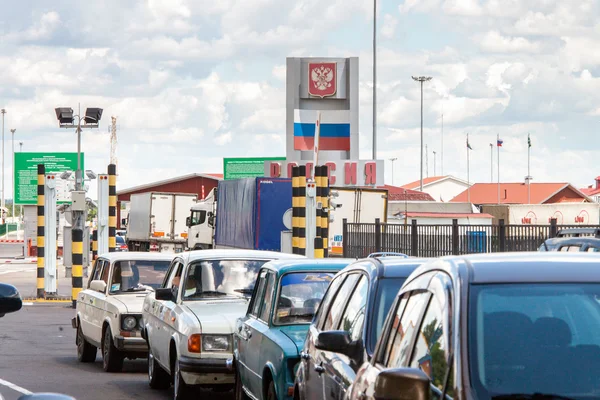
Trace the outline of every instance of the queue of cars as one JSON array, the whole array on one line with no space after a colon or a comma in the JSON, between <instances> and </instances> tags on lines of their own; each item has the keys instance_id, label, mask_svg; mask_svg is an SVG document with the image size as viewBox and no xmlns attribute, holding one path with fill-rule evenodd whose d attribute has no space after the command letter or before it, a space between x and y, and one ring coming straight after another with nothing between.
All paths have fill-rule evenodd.
<instances>
[{"instance_id":1,"label":"queue of cars","mask_svg":"<svg viewBox=\"0 0 600 400\"><path fill-rule=\"evenodd\" d=\"M600 337L596 334L600 327L600 260L596 254L552 252L490 254L421 259L398 254L376 254L365 259L311 259L296 255L252 250L199 250L166 256L155 253L115 253L101 256L96 262L86 289L80 293L73 325L77 330L77 351L80 362L94 361L99 347L106 371L119 371L125 358L147 357L149 385L156 390L172 387L174 399L192 398L198 386L220 392L233 390L236 399L271 400L354 399L358 400L445 399L584 399L600 397Z\"/></svg>"}]
</instances>

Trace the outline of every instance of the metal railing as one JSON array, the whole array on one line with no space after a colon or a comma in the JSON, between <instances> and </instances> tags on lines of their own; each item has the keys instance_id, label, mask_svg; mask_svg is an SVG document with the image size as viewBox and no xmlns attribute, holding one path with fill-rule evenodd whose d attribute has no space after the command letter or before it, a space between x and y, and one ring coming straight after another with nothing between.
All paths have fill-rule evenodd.
<instances>
[{"instance_id":1,"label":"metal railing","mask_svg":"<svg viewBox=\"0 0 600 400\"><path fill-rule=\"evenodd\" d=\"M350 223L343 219L343 241L344 257L357 258L363 258L373 253L386 252L402 253L417 257L438 257L448 255L455 255L479 253L526 251L537 251L541 244L548 238L556 237L558 230L562 229L583 228L598 228L599 226L585 225L557 225L556 220L551 220L550 225L505 225L504 220L499 220L498 225L462 225L455 219L452 224L438 225L419 225L415 219L409 224L382 223L377 218L374 223Z\"/></svg>"}]
</instances>

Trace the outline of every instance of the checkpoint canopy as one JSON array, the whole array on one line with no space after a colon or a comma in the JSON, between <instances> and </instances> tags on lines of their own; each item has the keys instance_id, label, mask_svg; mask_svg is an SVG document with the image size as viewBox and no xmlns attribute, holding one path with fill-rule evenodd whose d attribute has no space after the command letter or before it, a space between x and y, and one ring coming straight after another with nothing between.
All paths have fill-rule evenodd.
<instances>
[{"instance_id":1,"label":"checkpoint canopy","mask_svg":"<svg viewBox=\"0 0 600 400\"><path fill-rule=\"evenodd\" d=\"M244 178L264 177L264 166L266 161L284 161L286 157L269 157L255 158L248 157L244 158L224 158L223 163L224 179L226 180Z\"/></svg>"},{"instance_id":2,"label":"checkpoint canopy","mask_svg":"<svg viewBox=\"0 0 600 400\"><path fill-rule=\"evenodd\" d=\"M37 164L45 164L46 175L51 174L55 174L59 175L63 172L68 171L72 171L74 178L74 172L77 168L77 152L48 153L19 152L14 153L15 161L14 176L13 181L15 197L15 204L24 205L37 205ZM56 179L57 204L71 203L70 193L67 180ZM84 153L81 153L81 171L85 170L84 163Z\"/></svg>"}]
</instances>

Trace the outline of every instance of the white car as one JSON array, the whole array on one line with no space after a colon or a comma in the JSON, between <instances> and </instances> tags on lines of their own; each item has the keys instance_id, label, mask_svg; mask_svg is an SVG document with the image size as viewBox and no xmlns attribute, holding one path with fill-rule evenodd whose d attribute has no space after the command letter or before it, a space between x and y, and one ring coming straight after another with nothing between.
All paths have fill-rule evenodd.
<instances>
[{"instance_id":1,"label":"white car","mask_svg":"<svg viewBox=\"0 0 600 400\"><path fill-rule=\"evenodd\" d=\"M161 286L174 254L139 252L115 252L104 254L98 257L91 272L87 287L78 294L76 305L76 314L71 323L76 330L77 357L80 362L95 362L98 347L102 350L104 371L115 372L122 369L124 359L147 358L147 345L140 333L143 299L156 288Z\"/></svg>"},{"instance_id":2,"label":"white car","mask_svg":"<svg viewBox=\"0 0 600 400\"><path fill-rule=\"evenodd\" d=\"M219 390L230 390L235 382L233 359L233 334L237 318L245 315L257 274L263 264L273 259L303 258L303 256L274 252L250 250L197 250L178 254L173 260L163 286L147 296L143 306L143 324L142 333L148 342L148 367L149 383L152 388L165 389L173 383L175 400L187 398L193 386L199 385Z\"/></svg>"}]
</instances>

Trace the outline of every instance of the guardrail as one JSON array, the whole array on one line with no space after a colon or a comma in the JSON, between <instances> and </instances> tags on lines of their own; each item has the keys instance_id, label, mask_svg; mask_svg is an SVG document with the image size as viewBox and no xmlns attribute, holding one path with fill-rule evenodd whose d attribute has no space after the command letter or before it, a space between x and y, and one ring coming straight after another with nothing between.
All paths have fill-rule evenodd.
<instances>
[{"instance_id":1,"label":"guardrail","mask_svg":"<svg viewBox=\"0 0 600 400\"><path fill-rule=\"evenodd\" d=\"M496 225L468 225L458 224L458 220L454 219L452 224L438 225L419 225L415 219L410 224L381 223L379 219L372 223L350 223L343 219L343 245L344 257L355 258L363 258L375 253L401 253L417 257L438 257L448 255L456 255L478 253L522 251L536 251L545 240L556 236L559 229L586 228L600 228L598 225L557 225L556 220L552 220L550 225L506 225L503 219Z\"/></svg>"}]
</instances>

